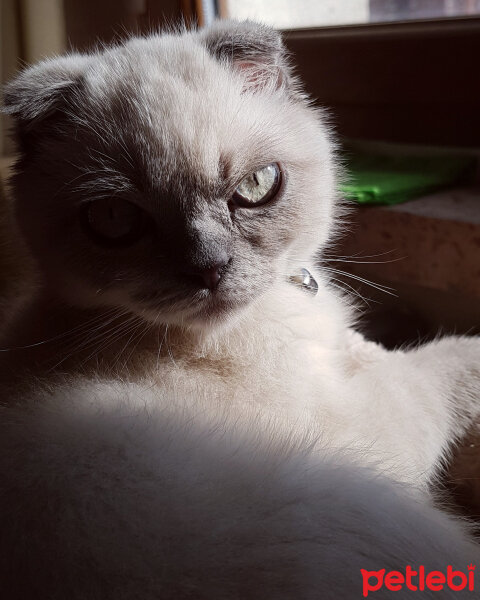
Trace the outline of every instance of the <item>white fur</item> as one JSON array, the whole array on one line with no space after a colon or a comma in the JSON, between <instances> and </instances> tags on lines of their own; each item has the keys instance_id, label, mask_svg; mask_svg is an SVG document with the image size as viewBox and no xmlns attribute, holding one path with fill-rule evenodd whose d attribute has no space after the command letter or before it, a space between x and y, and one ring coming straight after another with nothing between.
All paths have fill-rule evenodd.
<instances>
[{"instance_id":1,"label":"white fur","mask_svg":"<svg viewBox=\"0 0 480 600\"><path fill-rule=\"evenodd\" d=\"M415 349L387 351L348 327L349 313L341 299L323 283L321 275L316 273L320 288L317 298L287 283L279 283L246 311L233 327L206 336L195 345L172 345L172 354L156 366L154 378L167 393L184 391L186 397L208 395L236 408L240 416L252 406L271 414L282 415L302 424L299 432L320 431L324 448L349 449L366 464L373 464L395 479L425 488L439 470L453 445L480 414L480 338L445 338ZM190 368L191 363L200 358L207 365L222 365L220 374Z\"/></svg>"},{"instance_id":2,"label":"white fur","mask_svg":"<svg viewBox=\"0 0 480 600\"><path fill-rule=\"evenodd\" d=\"M278 600L329 600L362 598L361 569L405 571L406 565L444 572L447 564L466 573L467 563L479 564L480 550L468 538L468 529L404 487L362 466L347 452L322 451L322 436L292 430L282 411L275 417L255 406L229 407L227 399L213 400L210 395L185 398L183 389L159 396L157 386L78 379L74 382L32 394L26 404L0 410L0 592L10 600L159 600L256 600L261 597ZM396 600L411 597L407 589L390 596L384 588L378 597ZM459 594L445 588L440 597L455 600Z\"/></svg>"}]
</instances>

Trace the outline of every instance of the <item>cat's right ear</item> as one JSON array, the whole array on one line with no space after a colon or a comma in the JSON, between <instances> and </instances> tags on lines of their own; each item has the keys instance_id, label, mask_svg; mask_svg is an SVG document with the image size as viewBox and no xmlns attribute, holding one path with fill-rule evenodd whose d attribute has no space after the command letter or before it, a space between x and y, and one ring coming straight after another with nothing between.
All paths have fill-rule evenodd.
<instances>
[{"instance_id":1,"label":"cat's right ear","mask_svg":"<svg viewBox=\"0 0 480 600\"><path fill-rule=\"evenodd\" d=\"M4 87L2 111L14 118L21 134L31 132L41 125L46 119L65 108L74 90L80 86L83 75L89 63L90 57L85 55L73 54L67 56L46 60L26 69Z\"/></svg>"},{"instance_id":2,"label":"cat's right ear","mask_svg":"<svg viewBox=\"0 0 480 600\"><path fill-rule=\"evenodd\" d=\"M228 64L244 77L246 90L275 90L282 89L292 93L299 87L296 80L292 75L287 53L279 32L270 27L251 21L219 20L199 32L200 38L207 49L214 57L223 62Z\"/></svg>"}]
</instances>

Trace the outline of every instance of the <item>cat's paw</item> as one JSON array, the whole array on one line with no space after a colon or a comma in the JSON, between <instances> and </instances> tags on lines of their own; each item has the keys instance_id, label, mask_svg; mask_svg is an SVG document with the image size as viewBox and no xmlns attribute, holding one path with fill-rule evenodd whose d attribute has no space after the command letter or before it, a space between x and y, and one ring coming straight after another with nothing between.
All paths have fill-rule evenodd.
<instances>
[{"instance_id":1,"label":"cat's paw","mask_svg":"<svg viewBox=\"0 0 480 600\"><path fill-rule=\"evenodd\" d=\"M468 420L480 418L480 336L464 337L447 337L431 343L417 351L421 365L426 359L435 370L435 374L442 382L443 388L447 390L448 395L458 417L464 417Z\"/></svg>"}]
</instances>

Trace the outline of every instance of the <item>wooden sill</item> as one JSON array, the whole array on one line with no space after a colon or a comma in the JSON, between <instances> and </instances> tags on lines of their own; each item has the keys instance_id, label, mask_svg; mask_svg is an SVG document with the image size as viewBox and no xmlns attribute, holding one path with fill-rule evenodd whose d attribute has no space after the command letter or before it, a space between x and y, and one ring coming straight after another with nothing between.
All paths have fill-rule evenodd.
<instances>
[{"instance_id":1,"label":"wooden sill","mask_svg":"<svg viewBox=\"0 0 480 600\"><path fill-rule=\"evenodd\" d=\"M351 229L337 247L336 254L344 256L372 256L371 261L391 261L377 264L362 264L348 263L341 268L370 279L410 285L417 285L431 289L480 299L480 186L458 188L434 193L406 203L392 206L354 206L351 215Z\"/></svg>"}]
</instances>

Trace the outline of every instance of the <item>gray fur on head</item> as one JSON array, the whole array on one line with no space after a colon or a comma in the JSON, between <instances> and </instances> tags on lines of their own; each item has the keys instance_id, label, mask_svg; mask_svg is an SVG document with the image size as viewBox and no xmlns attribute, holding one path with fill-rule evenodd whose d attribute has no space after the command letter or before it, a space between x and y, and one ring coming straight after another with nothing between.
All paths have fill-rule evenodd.
<instances>
[{"instance_id":1,"label":"gray fur on head","mask_svg":"<svg viewBox=\"0 0 480 600\"><path fill-rule=\"evenodd\" d=\"M217 21L210 27L202 32L201 37L209 51L219 59L231 62L233 66L247 74L247 85L259 87L270 85L274 87L291 86L291 76L285 48L282 42L280 34L269 27L263 26L249 21L234 23L222 21Z\"/></svg>"},{"instance_id":2,"label":"gray fur on head","mask_svg":"<svg viewBox=\"0 0 480 600\"><path fill-rule=\"evenodd\" d=\"M32 123L35 119L44 117L62 105L71 90L80 84L82 77L95 55L90 56L73 53L66 56L49 59L27 69L5 87L3 111L22 122ZM263 76L266 82L270 77L282 82L286 81L289 69L285 49L282 43L280 34L270 28L253 22L217 21L210 27L199 32L198 38L213 56L222 61L227 61L242 71L246 64L252 72L251 76L259 78Z\"/></svg>"},{"instance_id":3,"label":"gray fur on head","mask_svg":"<svg viewBox=\"0 0 480 600\"><path fill-rule=\"evenodd\" d=\"M78 54L71 54L67 56L49 59L24 71L15 79L5 87L3 112L12 115L20 124L31 125L38 119L42 119L61 107L70 92L78 85L89 62L89 57Z\"/></svg>"}]
</instances>

